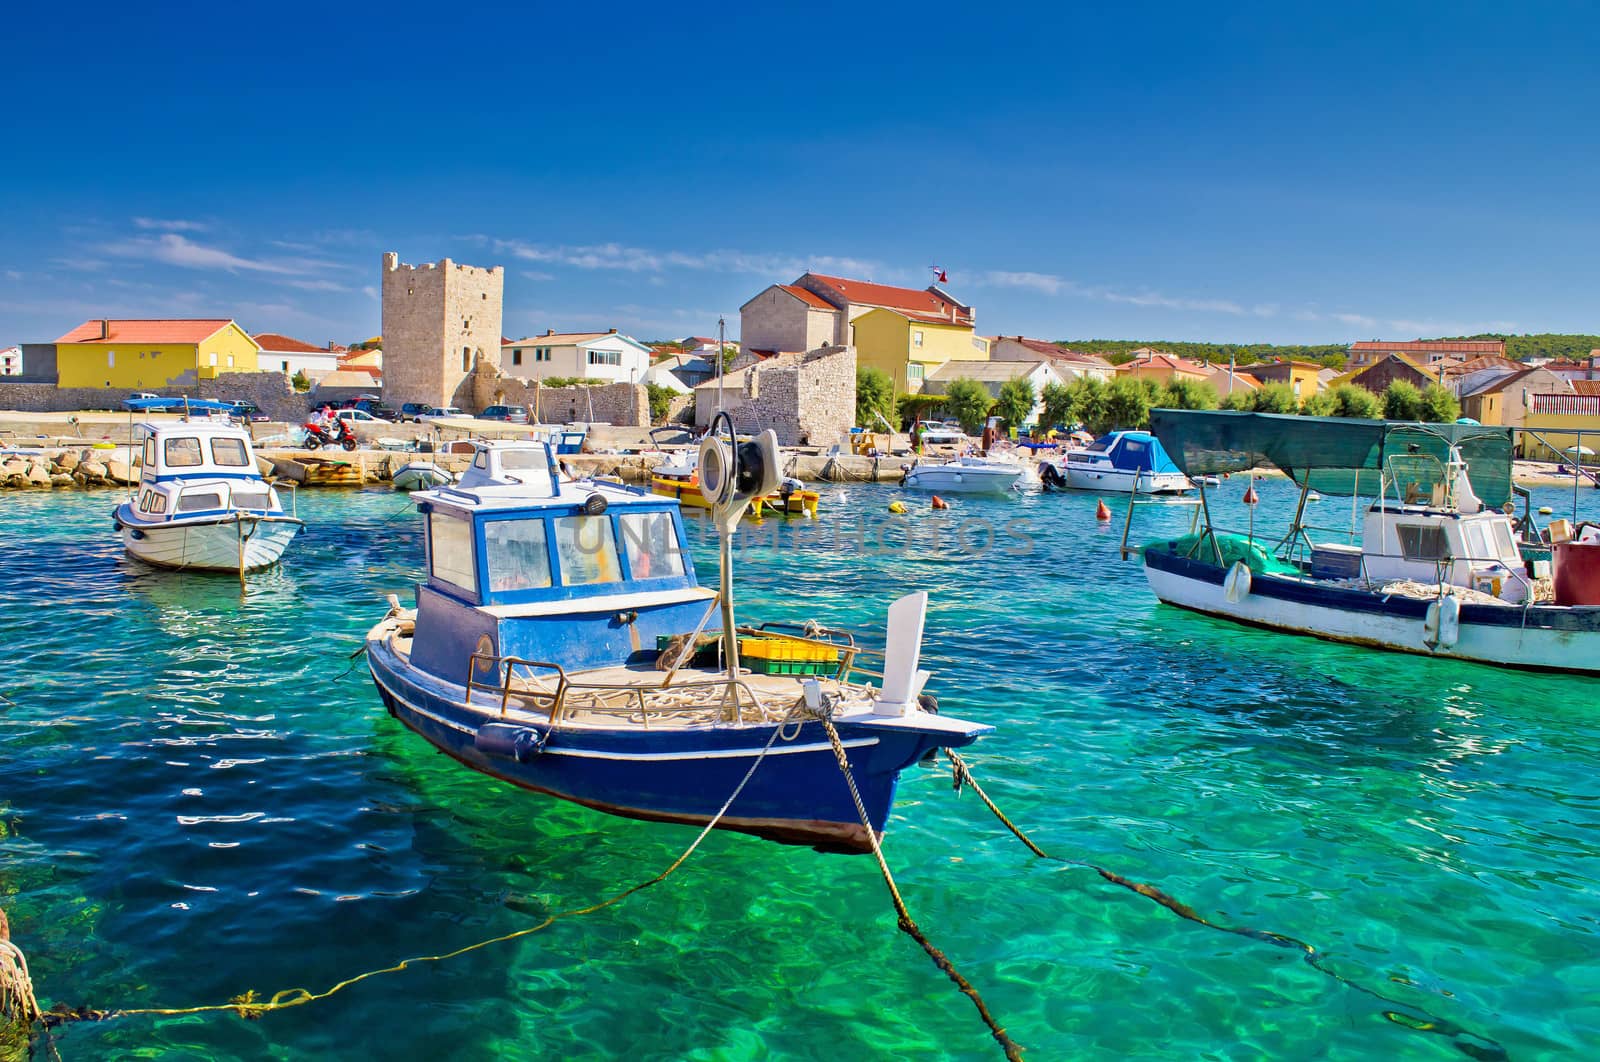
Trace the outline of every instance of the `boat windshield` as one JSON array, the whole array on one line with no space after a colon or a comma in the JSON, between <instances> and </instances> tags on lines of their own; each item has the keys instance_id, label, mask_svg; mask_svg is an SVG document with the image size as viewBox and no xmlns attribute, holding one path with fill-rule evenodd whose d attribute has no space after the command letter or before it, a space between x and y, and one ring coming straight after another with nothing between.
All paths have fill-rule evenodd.
<instances>
[{"instance_id":1,"label":"boat windshield","mask_svg":"<svg viewBox=\"0 0 1600 1062\"><path fill-rule=\"evenodd\" d=\"M204 462L199 439L195 437L168 438L164 442L164 458L166 466L174 468L199 466Z\"/></svg>"},{"instance_id":2,"label":"boat windshield","mask_svg":"<svg viewBox=\"0 0 1600 1062\"><path fill-rule=\"evenodd\" d=\"M510 471L538 469L546 466L545 454L540 449L507 449L500 452L501 465L503 469Z\"/></svg>"},{"instance_id":3,"label":"boat windshield","mask_svg":"<svg viewBox=\"0 0 1600 1062\"><path fill-rule=\"evenodd\" d=\"M1084 449L1090 452L1102 453L1110 450L1114 437L1108 436L1096 440Z\"/></svg>"},{"instance_id":4,"label":"boat windshield","mask_svg":"<svg viewBox=\"0 0 1600 1062\"><path fill-rule=\"evenodd\" d=\"M670 512L654 512L622 515L620 521L624 545L633 579L647 579L681 576L684 572L684 561Z\"/></svg>"},{"instance_id":5,"label":"boat windshield","mask_svg":"<svg viewBox=\"0 0 1600 1062\"><path fill-rule=\"evenodd\" d=\"M548 587L552 585L544 519L525 520L497 520L486 523L484 527L489 584L492 592Z\"/></svg>"},{"instance_id":6,"label":"boat windshield","mask_svg":"<svg viewBox=\"0 0 1600 1062\"><path fill-rule=\"evenodd\" d=\"M557 552L563 584L568 586L621 581L621 575L613 533L609 516L585 516L558 517L554 522Z\"/></svg>"},{"instance_id":7,"label":"boat windshield","mask_svg":"<svg viewBox=\"0 0 1600 1062\"><path fill-rule=\"evenodd\" d=\"M217 466L242 467L249 465L249 461L243 440L232 438L213 438L210 444L212 459Z\"/></svg>"}]
</instances>

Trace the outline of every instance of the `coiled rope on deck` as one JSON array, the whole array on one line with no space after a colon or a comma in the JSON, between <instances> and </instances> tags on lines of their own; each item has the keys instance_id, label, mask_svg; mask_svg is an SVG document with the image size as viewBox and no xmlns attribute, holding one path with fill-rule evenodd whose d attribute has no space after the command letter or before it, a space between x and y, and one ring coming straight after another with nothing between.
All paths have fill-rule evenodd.
<instances>
[{"instance_id":1,"label":"coiled rope on deck","mask_svg":"<svg viewBox=\"0 0 1600 1062\"><path fill-rule=\"evenodd\" d=\"M1181 917L1220 932L1233 934L1300 951L1305 962L1317 971L1349 988L1396 1007L1406 1007L1421 1012L1421 1017L1394 1010L1382 1011L1386 1019L1407 1028L1448 1037L1455 1048L1471 1058L1493 1062L1510 1058L1506 1049L1495 1040L1372 989L1327 966L1325 956L1314 945L1289 935L1245 926L1236 926L1210 920L1155 885L1134 881L1106 868L1087 861L1048 854L1007 817L977 782L961 755L948 747L945 752L952 765L956 790L968 785L1000 822L1039 858L1091 870L1108 882L1148 898Z\"/></svg>"}]
</instances>

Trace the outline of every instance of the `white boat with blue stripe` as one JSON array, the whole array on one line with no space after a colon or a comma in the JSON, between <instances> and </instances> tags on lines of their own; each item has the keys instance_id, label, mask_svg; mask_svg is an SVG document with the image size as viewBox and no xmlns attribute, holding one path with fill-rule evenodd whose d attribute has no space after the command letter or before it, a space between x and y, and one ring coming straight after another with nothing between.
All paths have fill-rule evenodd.
<instances>
[{"instance_id":1,"label":"white boat with blue stripe","mask_svg":"<svg viewBox=\"0 0 1600 1062\"><path fill-rule=\"evenodd\" d=\"M900 771L942 747L965 746L990 727L937 714L921 691L929 673L918 669L926 594L910 594L889 608L886 651L877 655L846 633L803 623L739 626L733 616L729 538L749 500L773 489L780 464L770 431L757 443L704 442L699 465L723 541L722 592L697 585L677 501L616 483L567 478L545 442L482 442L459 483L413 494L426 526L427 579L417 586L415 609L393 608L367 637L369 667L385 705L399 721L466 766L520 786L621 816L723 828L831 850L867 851L885 829ZM850 766L848 780L836 759L835 736ZM860 792L864 814L856 807L849 782ZM886 661L869 673L868 657Z\"/></svg>"},{"instance_id":2,"label":"white boat with blue stripe","mask_svg":"<svg viewBox=\"0 0 1600 1062\"><path fill-rule=\"evenodd\" d=\"M141 478L132 496L115 510L114 524L130 557L163 568L244 573L275 565L304 523L284 508L277 490L259 473L248 430L227 420L232 404L207 400L137 399L139 411L178 409L186 414L181 421L139 424ZM194 416L209 411L223 416Z\"/></svg>"}]
</instances>

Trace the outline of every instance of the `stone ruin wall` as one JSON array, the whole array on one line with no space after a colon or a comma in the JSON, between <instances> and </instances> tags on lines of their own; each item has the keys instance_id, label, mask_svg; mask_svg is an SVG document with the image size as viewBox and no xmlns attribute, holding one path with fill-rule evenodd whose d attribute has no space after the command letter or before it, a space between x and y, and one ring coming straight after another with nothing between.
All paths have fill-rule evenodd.
<instances>
[{"instance_id":1,"label":"stone ruin wall","mask_svg":"<svg viewBox=\"0 0 1600 1062\"><path fill-rule=\"evenodd\" d=\"M854 425L856 358L854 347L824 347L804 355L783 355L763 363L746 375L742 388L730 393L729 411L741 431L775 430L780 446L831 446Z\"/></svg>"},{"instance_id":2,"label":"stone ruin wall","mask_svg":"<svg viewBox=\"0 0 1600 1062\"><path fill-rule=\"evenodd\" d=\"M500 404L527 406L532 419L549 424L589 421L629 427L647 427L651 424L647 389L644 385L621 383L602 385L552 388L503 374L498 367L484 364L474 373L470 383L471 399L478 410Z\"/></svg>"},{"instance_id":3,"label":"stone ruin wall","mask_svg":"<svg viewBox=\"0 0 1600 1062\"><path fill-rule=\"evenodd\" d=\"M186 386L150 388L149 392L164 397L207 398L228 401L249 400L271 419L297 422L306 413L306 396L294 391L288 375L281 372L227 373ZM28 412L68 412L103 409L118 410L130 391L125 388L58 388L52 383L30 383L0 382L0 409Z\"/></svg>"}]
</instances>

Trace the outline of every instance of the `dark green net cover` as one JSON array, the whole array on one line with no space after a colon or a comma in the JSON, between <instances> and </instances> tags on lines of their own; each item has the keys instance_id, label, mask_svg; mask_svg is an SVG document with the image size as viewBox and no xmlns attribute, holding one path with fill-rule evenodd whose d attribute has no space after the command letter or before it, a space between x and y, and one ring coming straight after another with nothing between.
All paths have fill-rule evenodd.
<instances>
[{"instance_id":1,"label":"dark green net cover","mask_svg":"<svg viewBox=\"0 0 1600 1062\"><path fill-rule=\"evenodd\" d=\"M1502 507L1511 495L1512 428L1469 424L1434 424L1241 412L1157 409L1151 412L1151 429L1180 468L1190 476L1238 472L1259 467L1278 467L1298 484L1327 494L1376 496L1380 492L1382 471L1391 456L1428 455L1446 463L1452 443L1460 449L1474 493L1488 506ZM1419 462L1403 461L1395 464L1414 468Z\"/></svg>"}]
</instances>

